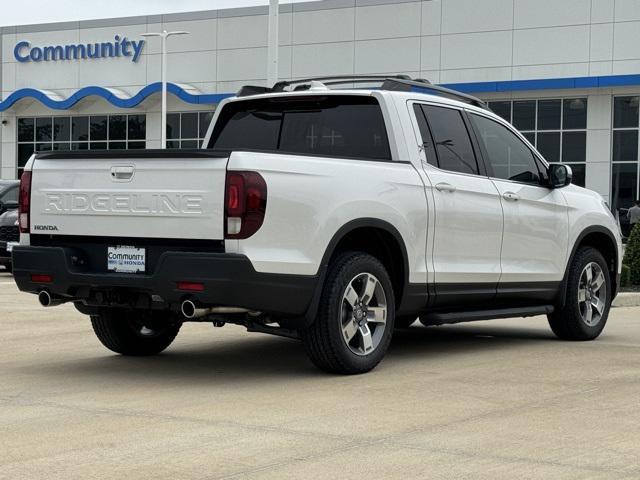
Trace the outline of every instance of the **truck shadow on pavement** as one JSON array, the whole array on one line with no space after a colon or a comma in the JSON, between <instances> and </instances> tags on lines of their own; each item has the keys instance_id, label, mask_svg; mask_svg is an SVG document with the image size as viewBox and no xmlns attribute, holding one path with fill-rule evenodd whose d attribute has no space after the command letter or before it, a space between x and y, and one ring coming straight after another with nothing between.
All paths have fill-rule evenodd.
<instances>
[{"instance_id":1,"label":"truck shadow on pavement","mask_svg":"<svg viewBox=\"0 0 640 480\"><path fill-rule=\"evenodd\" d=\"M180 343L179 341L159 356L149 357L97 356L71 360L67 366L55 361L55 374L74 375L92 377L104 375L125 382L146 381L193 384L207 382L236 384L281 378L290 380L297 377L328 376L313 366L306 356L302 344L294 340L254 334L253 338L216 339L211 345ZM494 351L498 349L517 349L526 344L544 341L555 341L553 334L540 329L479 325L428 327L415 325L409 329L396 331L389 350L381 365L375 372L388 368L408 368L437 359L448 358L470 352L477 353Z\"/></svg>"}]
</instances>

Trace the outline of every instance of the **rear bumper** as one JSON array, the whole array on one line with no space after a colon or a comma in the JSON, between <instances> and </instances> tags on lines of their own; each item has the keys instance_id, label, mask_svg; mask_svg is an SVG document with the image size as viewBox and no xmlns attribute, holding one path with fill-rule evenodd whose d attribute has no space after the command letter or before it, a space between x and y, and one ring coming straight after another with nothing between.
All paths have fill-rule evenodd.
<instances>
[{"instance_id":1,"label":"rear bumper","mask_svg":"<svg viewBox=\"0 0 640 480\"><path fill-rule=\"evenodd\" d=\"M0 265L7 265L11 264L12 259L11 252L7 252L7 242L4 241L0 241Z\"/></svg>"},{"instance_id":2,"label":"rear bumper","mask_svg":"<svg viewBox=\"0 0 640 480\"><path fill-rule=\"evenodd\" d=\"M257 273L248 258L243 255L224 253L166 252L161 255L151 273L143 274L99 273L88 271L81 265L74 264L74 252L72 248L58 247L16 246L13 250L13 267L15 281L21 291L36 293L44 289L55 295L97 306L118 298L139 302L132 306L141 307L176 308L184 299L189 298L205 306L236 306L258 311L289 316L301 316L306 313L315 291L317 277L309 276ZM178 281L198 282L204 284L204 292L192 292L177 290ZM52 276L52 283L35 283L31 281L32 274Z\"/></svg>"}]
</instances>

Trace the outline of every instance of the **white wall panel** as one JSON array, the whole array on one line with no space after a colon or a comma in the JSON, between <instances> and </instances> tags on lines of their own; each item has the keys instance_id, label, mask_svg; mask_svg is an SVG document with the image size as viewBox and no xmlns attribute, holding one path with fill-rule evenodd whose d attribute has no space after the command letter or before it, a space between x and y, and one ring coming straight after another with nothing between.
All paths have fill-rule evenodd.
<instances>
[{"instance_id":1,"label":"white wall panel","mask_svg":"<svg viewBox=\"0 0 640 480\"><path fill-rule=\"evenodd\" d=\"M292 39L293 44L304 44L330 42L349 41L354 39L354 19L355 13L354 8L342 8L338 9L334 9L314 11L293 12Z\"/></svg>"},{"instance_id":2,"label":"white wall panel","mask_svg":"<svg viewBox=\"0 0 640 480\"><path fill-rule=\"evenodd\" d=\"M607 129L600 130L587 130L587 137L586 158L587 162L609 162L611 158L611 130Z\"/></svg>"},{"instance_id":3,"label":"white wall panel","mask_svg":"<svg viewBox=\"0 0 640 480\"><path fill-rule=\"evenodd\" d=\"M591 26L590 39L590 61L603 61L612 59L613 51L613 23L603 23L601 24L595 24Z\"/></svg>"},{"instance_id":4,"label":"white wall panel","mask_svg":"<svg viewBox=\"0 0 640 480\"><path fill-rule=\"evenodd\" d=\"M256 48L225 50L218 50L217 77L217 81L225 81L264 78L266 74L267 50L265 46L261 48Z\"/></svg>"},{"instance_id":5,"label":"white wall panel","mask_svg":"<svg viewBox=\"0 0 640 480\"><path fill-rule=\"evenodd\" d=\"M421 54L420 66L422 70L438 70L440 67L440 57L441 37L436 35L437 36L426 36L421 38L420 56Z\"/></svg>"},{"instance_id":6,"label":"white wall panel","mask_svg":"<svg viewBox=\"0 0 640 480\"><path fill-rule=\"evenodd\" d=\"M361 73L416 71L420 70L420 37L413 37L411 38L376 40L362 41L356 42L355 55L355 71Z\"/></svg>"},{"instance_id":7,"label":"white wall panel","mask_svg":"<svg viewBox=\"0 0 640 480\"><path fill-rule=\"evenodd\" d=\"M589 25L582 26L559 27L540 29L516 30L514 36L513 65L533 65L569 62L570 63L585 62L589 60Z\"/></svg>"},{"instance_id":8,"label":"white wall panel","mask_svg":"<svg viewBox=\"0 0 640 480\"><path fill-rule=\"evenodd\" d=\"M292 76L299 78L303 77L350 73L354 73L354 46L352 42L343 42L339 43L331 43L312 45L294 45L292 52Z\"/></svg>"},{"instance_id":9,"label":"white wall panel","mask_svg":"<svg viewBox=\"0 0 640 480\"><path fill-rule=\"evenodd\" d=\"M605 200L609 201L611 169L611 164L607 162L602 162L600 163L588 163L586 167L586 172L585 181L586 187L597 192L605 198Z\"/></svg>"},{"instance_id":10,"label":"white wall panel","mask_svg":"<svg viewBox=\"0 0 640 480\"><path fill-rule=\"evenodd\" d=\"M603 23L612 22L614 19L614 10L615 0L591 0L591 23Z\"/></svg>"},{"instance_id":11,"label":"white wall panel","mask_svg":"<svg viewBox=\"0 0 640 480\"><path fill-rule=\"evenodd\" d=\"M600 95L591 95L588 97L587 124L587 129L602 129L609 130L612 125L612 100L610 95L606 94L602 94Z\"/></svg>"},{"instance_id":12,"label":"white wall panel","mask_svg":"<svg viewBox=\"0 0 640 480\"><path fill-rule=\"evenodd\" d=\"M518 29L523 28L543 27L569 25L587 24L590 22L591 0L514 0L514 28Z\"/></svg>"},{"instance_id":13,"label":"white wall panel","mask_svg":"<svg viewBox=\"0 0 640 480\"><path fill-rule=\"evenodd\" d=\"M15 45L17 42L15 34L3 34L2 37L2 63L11 63L16 62L15 58L13 53Z\"/></svg>"},{"instance_id":14,"label":"white wall panel","mask_svg":"<svg viewBox=\"0 0 640 480\"><path fill-rule=\"evenodd\" d=\"M209 51L188 51L190 52L174 53L167 54L167 78L174 82L190 83L201 82L208 82L216 80L216 53Z\"/></svg>"},{"instance_id":15,"label":"white wall panel","mask_svg":"<svg viewBox=\"0 0 640 480\"><path fill-rule=\"evenodd\" d=\"M475 67L482 68L511 65L512 31L502 31L500 32L490 32L450 35L442 35L442 43L441 64L443 69L450 69Z\"/></svg>"},{"instance_id":16,"label":"white wall panel","mask_svg":"<svg viewBox=\"0 0 640 480\"><path fill-rule=\"evenodd\" d=\"M413 3L405 3L359 7L355 11L355 40L372 39L379 39L397 37L419 36L421 29L421 4L417 2Z\"/></svg>"},{"instance_id":17,"label":"white wall panel","mask_svg":"<svg viewBox=\"0 0 640 480\"><path fill-rule=\"evenodd\" d=\"M589 62L583 62L581 63L563 63L536 65L514 66L512 70L514 80L538 79L551 78L574 77L583 77L588 75L589 69Z\"/></svg>"},{"instance_id":18,"label":"white wall panel","mask_svg":"<svg viewBox=\"0 0 640 480\"><path fill-rule=\"evenodd\" d=\"M16 75L16 65L13 63L7 63L2 65L2 89L6 91L7 90L14 90L16 87L15 77Z\"/></svg>"},{"instance_id":19,"label":"white wall panel","mask_svg":"<svg viewBox=\"0 0 640 480\"><path fill-rule=\"evenodd\" d=\"M422 20L421 35L433 35L441 33L441 19L442 5L441 0L428 0L422 2Z\"/></svg>"},{"instance_id":20,"label":"white wall panel","mask_svg":"<svg viewBox=\"0 0 640 480\"><path fill-rule=\"evenodd\" d=\"M511 67L490 67L488 68L476 68L466 69L444 70L441 71L440 82L445 83L460 83L473 82L496 81L511 80L512 74Z\"/></svg>"},{"instance_id":21,"label":"white wall panel","mask_svg":"<svg viewBox=\"0 0 640 480\"><path fill-rule=\"evenodd\" d=\"M611 75L613 67L613 62L609 61L601 61L597 62L590 62L589 67L589 76L598 76Z\"/></svg>"},{"instance_id":22,"label":"white wall panel","mask_svg":"<svg viewBox=\"0 0 640 480\"><path fill-rule=\"evenodd\" d=\"M167 52L178 52L216 50L217 26L217 19L208 19L198 21L174 22L165 23L162 28L168 31L188 31L189 35L180 35L169 37L167 44Z\"/></svg>"},{"instance_id":23,"label":"white wall panel","mask_svg":"<svg viewBox=\"0 0 640 480\"><path fill-rule=\"evenodd\" d=\"M635 20L640 20L640 5L638 0L615 0L615 22L621 22Z\"/></svg>"},{"instance_id":24,"label":"white wall panel","mask_svg":"<svg viewBox=\"0 0 640 480\"><path fill-rule=\"evenodd\" d=\"M640 51L639 47L640 43L640 21L617 23L615 23L613 58L615 60L619 60L636 59L640 58ZM639 6L640 11L640 2L638 2Z\"/></svg>"},{"instance_id":25,"label":"white wall panel","mask_svg":"<svg viewBox=\"0 0 640 480\"><path fill-rule=\"evenodd\" d=\"M267 46L268 18L266 15L256 15L252 16L218 18L218 49L230 49Z\"/></svg>"},{"instance_id":26,"label":"white wall panel","mask_svg":"<svg viewBox=\"0 0 640 480\"><path fill-rule=\"evenodd\" d=\"M513 24L513 0L483 0L479 3L478 0L442 0L442 34L502 30L511 29Z\"/></svg>"}]
</instances>

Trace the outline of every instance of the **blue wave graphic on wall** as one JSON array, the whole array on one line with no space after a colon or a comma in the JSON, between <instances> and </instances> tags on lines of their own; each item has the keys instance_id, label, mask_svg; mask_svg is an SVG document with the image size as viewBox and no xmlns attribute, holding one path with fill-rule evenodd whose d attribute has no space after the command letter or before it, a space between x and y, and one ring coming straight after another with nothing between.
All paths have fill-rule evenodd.
<instances>
[{"instance_id":1,"label":"blue wave graphic on wall","mask_svg":"<svg viewBox=\"0 0 640 480\"><path fill-rule=\"evenodd\" d=\"M46 106L52 109L65 110L70 108L83 99L90 96L99 96L118 108L131 108L137 106L148 97L153 94L161 91L161 81L146 86L133 96L126 98L119 97L107 88L96 86L90 86L82 88L66 99L60 100L52 98L42 91L34 88L24 88L14 91L4 100L0 102L0 111L5 111L21 99L28 98L36 99ZM193 94L176 84L167 82L167 91L185 102L195 104L217 104L222 100L235 94Z\"/></svg>"}]
</instances>

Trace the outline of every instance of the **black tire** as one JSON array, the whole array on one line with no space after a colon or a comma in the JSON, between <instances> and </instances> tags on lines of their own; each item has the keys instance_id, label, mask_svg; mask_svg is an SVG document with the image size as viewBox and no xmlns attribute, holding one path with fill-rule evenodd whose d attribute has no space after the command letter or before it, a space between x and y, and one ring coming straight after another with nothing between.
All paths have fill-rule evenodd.
<instances>
[{"instance_id":1,"label":"black tire","mask_svg":"<svg viewBox=\"0 0 640 480\"><path fill-rule=\"evenodd\" d=\"M394 325L395 309L394 295L389 275L379 260L367 254L356 252L347 252L340 255L330 264L322 293L317 317L312 325L301 334L306 352L314 364L321 369L330 373L351 374L359 374L372 370L383 358L391 340ZM354 353L355 346L350 346L343 336L343 322L353 319L353 325L357 325L355 309L344 317L343 298L348 286L366 273L373 275L382 289L386 304L386 322L382 324L371 323L374 330L370 330L368 322L361 320L369 331L371 338L377 338L378 342L370 353ZM357 341L365 326L361 323L351 341ZM363 300L363 295L358 294L359 300ZM378 302L377 298L371 301Z\"/></svg>"},{"instance_id":2,"label":"black tire","mask_svg":"<svg viewBox=\"0 0 640 480\"><path fill-rule=\"evenodd\" d=\"M577 251L569 269L564 307L555 311L548 316L550 327L557 337L564 340L584 341L596 339L605 327L611 305L611 279L607 262L599 251L591 247L581 247ZM579 292L581 285L581 279L584 269L592 263L596 263L600 267L604 277L604 285L606 289L603 295L604 299L604 308L600 317L596 324L590 325L584 320L579 301ZM586 303L591 310L590 302Z\"/></svg>"},{"instance_id":3,"label":"black tire","mask_svg":"<svg viewBox=\"0 0 640 480\"><path fill-rule=\"evenodd\" d=\"M151 311L108 308L101 310L98 315L91 315L91 321L94 332L102 344L113 352L128 356L146 356L158 354L167 348L173 341L179 332L181 324L174 313L165 311Z\"/></svg>"},{"instance_id":4,"label":"black tire","mask_svg":"<svg viewBox=\"0 0 640 480\"><path fill-rule=\"evenodd\" d=\"M6 272L10 273L14 272L13 271L12 263L8 263L10 264L6 264L5 267Z\"/></svg>"},{"instance_id":5,"label":"black tire","mask_svg":"<svg viewBox=\"0 0 640 480\"><path fill-rule=\"evenodd\" d=\"M400 316L395 316L394 327L396 329L406 329L413 325L417 319L417 315L404 315Z\"/></svg>"}]
</instances>

